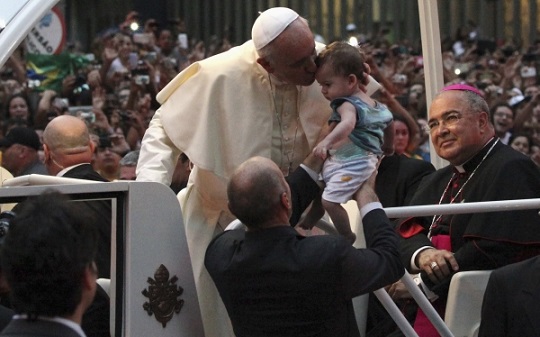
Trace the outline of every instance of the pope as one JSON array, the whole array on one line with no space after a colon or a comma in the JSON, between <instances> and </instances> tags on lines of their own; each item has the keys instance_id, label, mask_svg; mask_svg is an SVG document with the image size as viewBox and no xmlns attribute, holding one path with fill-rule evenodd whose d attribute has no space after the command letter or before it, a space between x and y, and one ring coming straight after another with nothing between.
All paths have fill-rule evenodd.
<instances>
[{"instance_id":1,"label":"pope","mask_svg":"<svg viewBox=\"0 0 540 337\"><path fill-rule=\"evenodd\" d=\"M203 265L205 251L212 238L219 233L234 219L227 206L226 186L232 173L241 163L254 156L270 157L286 175L297 167L316 144L321 130L326 123L331 111L317 84L313 84L317 68L314 61L317 54L324 46L316 43L306 20L289 8L278 7L265 10L256 20L252 29L252 40L230 50L193 64L178 75L158 94L157 99L162 105L156 112L143 139L137 170L137 181L156 181L169 185L179 155L184 152L194 164L188 185L178 196L182 211L206 336L233 336L228 316L215 287Z\"/></svg>"}]
</instances>

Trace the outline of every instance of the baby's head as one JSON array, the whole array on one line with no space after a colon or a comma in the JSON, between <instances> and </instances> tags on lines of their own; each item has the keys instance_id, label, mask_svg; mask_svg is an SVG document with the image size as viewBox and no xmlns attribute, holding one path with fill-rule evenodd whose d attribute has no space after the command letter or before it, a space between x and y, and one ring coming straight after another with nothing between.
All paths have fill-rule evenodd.
<instances>
[{"instance_id":1,"label":"baby's head","mask_svg":"<svg viewBox=\"0 0 540 337\"><path fill-rule=\"evenodd\" d=\"M360 50L360 49L342 41L337 41L330 44L317 56L316 61L317 67L320 68L325 65L330 65L333 72L336 75L345 77L351 74L355 75L361 83L367 84L367 77L365 65L365 56Z\"/></svg>"}]
</instances>

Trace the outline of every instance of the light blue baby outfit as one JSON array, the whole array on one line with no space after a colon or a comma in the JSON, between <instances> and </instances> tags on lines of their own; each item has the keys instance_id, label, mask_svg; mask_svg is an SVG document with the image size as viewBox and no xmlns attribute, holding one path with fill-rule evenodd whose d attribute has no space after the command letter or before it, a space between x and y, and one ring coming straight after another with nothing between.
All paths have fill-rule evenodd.
<instances>
[{"instance_id":1,"label":"light blue baby outfit","mask_svg":"<svg viewBox=\"0 0 540 337\"><path fill-rule=\"evenodd\" d=\"M341 121L341 117L337 111L338 107L346 101L351 103L356 108L357 116L355 127L349 136L350 142L336 149L335 153L326 159L321 175L326 185L322 198L325 200L337 203L344 203L351 199L353 193L357 191L363 182L369 178L375 169L379 157L383 152L381 148L384 137L384 130L393 119L392 114L385 105L377 102L375 107L370 106L359 98L354 96L337 98L330 103L333 111L328 123Z\"/></svg>"}]
</instances>

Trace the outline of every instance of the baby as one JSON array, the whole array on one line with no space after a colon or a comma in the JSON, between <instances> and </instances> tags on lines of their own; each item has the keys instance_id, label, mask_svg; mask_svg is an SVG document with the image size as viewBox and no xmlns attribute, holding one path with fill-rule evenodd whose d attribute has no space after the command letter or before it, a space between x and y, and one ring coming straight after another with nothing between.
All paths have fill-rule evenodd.
<instances>
[{"instance_id":1,"label":"baby","mask_svg":"<svg viewBox=\"0 0 540 337\"><path fill-rule=\"evenodd\" d=\"M371 175L376 168L380 155L393 153L393 116L386 106L370 98L364 91L368 81L369 67L364 61L364 57L358 49L345 42L334 42L319 54L316 60L318 68L316 79L321 86L321 92L329 100L333 111L329 121L331 131L313 150L313 154L325 160L321 176L326 185L322 195L322 205L316 200L300 226L310 229L323 214L322 207L327 211L338 232L354 244L356 236L351 229L347 212L340 204L347 202L359 188Z\"/></svg>"}]
</instances>

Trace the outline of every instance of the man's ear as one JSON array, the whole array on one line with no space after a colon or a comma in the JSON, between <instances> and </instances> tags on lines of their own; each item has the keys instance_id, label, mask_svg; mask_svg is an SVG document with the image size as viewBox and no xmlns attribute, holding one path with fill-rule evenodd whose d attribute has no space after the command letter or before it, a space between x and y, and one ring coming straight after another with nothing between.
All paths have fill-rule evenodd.
<instances>
[{"instance_id":1,"label":"man's ear","mask_svg":"<svg viewBox=\"0 0 540 337\"><path fill-rule=\"evenodd\" d=\"M273 73L274 71L275 70L271 67L270 62L269 62L265 59L260 57L257 59L257 63L261 65L268 73Z\"/></svg>"},{"instance_id":2,"label":"man's ear","mask_svg":"<svg viewBox=\"0 0 540 337\"><path fill-rule=\"evenodd\" d=\"M479 115L479 127L483 129L489 126L490 120L489 113L485 112L481 112Z\"/></svg>"},{"instance_id":3,"label":"man's ear","mask_svg":"<svg viewBox=\"0 0 540 337\"><path fill-rule=\"evenodd\" d=\"M281 201L282 205L288 209L289 211L292 207L292 206L288 196L286 192L283 192L281 195Z\"/></svg>"},{"instance_id":4,"label":"man's ear","mask_svg":"<svg viewBox=\"0 0 540 337\"><path fill-rule=\"evenodd\" d=\"M96 283L98 271L97 272L97 267L93 261L91 264L87 265L87 266L84 271L82 280L82 284L85 289L90 289L94 288Z\"/></svg>"},{"instance_id":5,"label":"man's ear","mask_svg":"<svg viewBox=\"0 0 540 337\"><path fill-rule=\"evenodd\" d=\"M96 146L94 142L92 141L89 142L89 147L92 154L95 153L95 146Z\"/></svg>"},{"instance_id":6,"label":"man's ear","mask_svg":"<svg viewBox=\"0 0 540 337\"><path fill-rule=\"evenodd\" d=\"M43 144L44 158L44 162L47 163L48 159L49 157L50 159L50 150L46 144Z\"/></svg>"}]
</instances>

